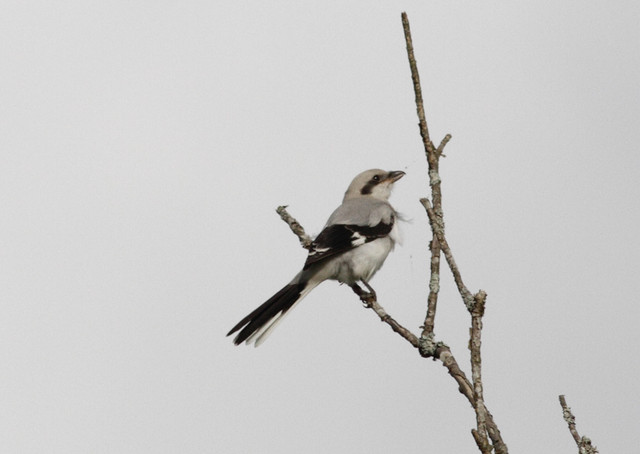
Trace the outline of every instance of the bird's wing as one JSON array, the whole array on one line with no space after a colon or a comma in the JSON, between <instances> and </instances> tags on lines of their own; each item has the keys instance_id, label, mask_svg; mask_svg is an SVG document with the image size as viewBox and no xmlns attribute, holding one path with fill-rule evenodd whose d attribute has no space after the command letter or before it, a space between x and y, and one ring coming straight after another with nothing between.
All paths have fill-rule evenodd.
<instances>
[{"instance_id":1,"label":"bird's wing","mask_svg":"<svg viewBox=\"0 0 640 454\"><path fill-rule=\"evenodd\" d=\"M306 270L312 265L334 256L345 252L373 240L387 236L391 232L396 217L392 214L387 220L382 220L375 226L352 224L334 224L326 226L313 242L303 269Z\"/></svg>"}]
</instances>

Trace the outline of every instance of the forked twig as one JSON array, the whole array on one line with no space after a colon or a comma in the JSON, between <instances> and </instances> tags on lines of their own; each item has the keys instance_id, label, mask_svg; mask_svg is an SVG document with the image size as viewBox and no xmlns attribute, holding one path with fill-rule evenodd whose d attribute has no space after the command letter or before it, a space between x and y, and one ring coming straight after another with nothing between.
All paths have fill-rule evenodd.
<instances>
[{"instance_id":1,"label":"forked twig","mask_svg":"<svg viewBox=\"0 0 640 454\"><path fill-rule=\"evenodd\" d=\"M437 210L441 213L441 182L438 175L439 169L439 158L446 144L452 136L447 135L438 148L435 148L430 138L424 107L419 74L413 48L409 22L406 13L401 14L408 58L414 90L417 116L419 120L419 129L427 159L429 179L433 200ZM434 234L430 243L431 258L430 263L430 274L428 304L421 337L424 343L433 338L440 279L440 246Z\"/></svg>"},{"instance_id":2,"label":"forked twig","mask_svg":"<svg viewBox=\"0 0 640 454\"><path fill-rule=\"evenodd\" d=\"M445 237L442 203L441 180L439 173L439 160L443 155L444 148L451 138L448 133L436 149L431 141L426 120L419 75L415 58L407 13L402 12L402 21L415 96L416 107L421 135L429 167L429 180L432 196L433 207L427 199L420 200L427 211L433 235L430 247L431 253L431 265L430 288L427 313L423 327L420 353L424 356L433 356L440 359L459 384L459 389L471 402L476 412L477 430L471 430L475 440L482 453L490 453L493 449L498 454L505 454L509 452L498 428L484 403L481 372L481 333L486 293L482 291L473 296L464 284L459 270ZM461 372L450 351L445 345L434 341L434 330L440 274L440 252L444 254L464 303L472 316L472 332L470 342L473 386L471 396L468 387L461 385ZM493 442L493 446L488 442L487 433ZM468 384L468 380L464 377L464 385ZM454 364L458 370L451 371ZM447 362L442 358L446 355Z\"/></svg>"}]
</instances>

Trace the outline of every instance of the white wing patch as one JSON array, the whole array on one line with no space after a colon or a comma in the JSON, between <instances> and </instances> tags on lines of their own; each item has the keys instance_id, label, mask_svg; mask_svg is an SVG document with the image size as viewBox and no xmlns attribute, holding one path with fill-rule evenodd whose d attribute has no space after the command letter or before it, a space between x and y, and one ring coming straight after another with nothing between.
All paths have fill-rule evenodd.
<instances>
[{"instance_id":1,"label":"white wing patch","mask_svg":"<svg viewBox=\"0 0 640 454\"><path fill-rule=\"evenodd\" d=\"M367 237L364 236L357 232L353 232L352 238L351 239L351 243L352 247L356 247L361 245L366 243L365 242L367 241Z\"/></svg>"}]
</instances>

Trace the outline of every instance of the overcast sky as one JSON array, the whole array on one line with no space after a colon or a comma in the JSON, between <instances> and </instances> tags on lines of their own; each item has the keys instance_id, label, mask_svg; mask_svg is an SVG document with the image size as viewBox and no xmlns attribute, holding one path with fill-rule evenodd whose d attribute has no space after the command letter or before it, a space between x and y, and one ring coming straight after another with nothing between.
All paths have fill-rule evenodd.
<instances>
[{"instance_id":1,"label":"overcast sky","mask_svg":"<svg viewBox=\"0 0 640 454\"><path fill-rule=\"evenodd\" d=\"M640 216L640 4L636 1L568 1L524 2L353 1L113 2L4 1L0 18L0 394L0 440L5 453L474 453L474 413L440 363L426 360L361 304L348 288L325 282L294 310L261 348L234 347L225 334L235 323L289 281L304 262L304 251L273 209L283 203L311 234L317 234L355 174L372 167L406 171L390 201L410 221L402 225L404 240L372 282L381 304L401 323L417 334L426 310L429 228L419 198L430 194L400 19L401 10L409 13L432 137L436 143L447 133L453 134L441 166L447 236L469 289L488 291L482 353L486 401L512 453L573 453L577 450L562 418L557 395L566 394L579 428L605 453L637 453L640 412L639 374ZM449 274L444 272L435 335L450 346L464 370L470 372L467 346L469 319Z\"/></svg>"}]
</instances>

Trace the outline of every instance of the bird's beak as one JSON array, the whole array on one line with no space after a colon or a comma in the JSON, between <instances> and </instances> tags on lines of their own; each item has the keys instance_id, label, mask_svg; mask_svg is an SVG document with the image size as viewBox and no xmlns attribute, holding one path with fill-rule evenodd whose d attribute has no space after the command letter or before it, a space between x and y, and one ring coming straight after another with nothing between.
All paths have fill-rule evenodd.
<instances>
[{"instance_id":1,"label":"bird's beak","mask_svg":"<svg viewBox=\"0 0 640 454\"><path fill-rule=\"evenodd\" d=\"M405 172L401 171L390 171L386 179L393 183L400 179L401 178L405 175Z\"/></svg>"}]
</instances>

